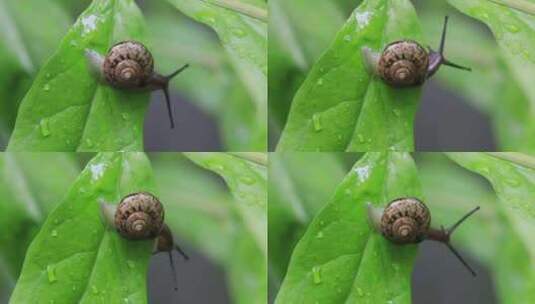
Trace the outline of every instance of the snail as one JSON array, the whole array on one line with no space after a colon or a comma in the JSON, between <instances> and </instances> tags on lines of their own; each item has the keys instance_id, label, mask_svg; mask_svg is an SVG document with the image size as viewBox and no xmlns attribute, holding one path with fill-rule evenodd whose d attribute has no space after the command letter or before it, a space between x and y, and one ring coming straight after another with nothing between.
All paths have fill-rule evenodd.
<instances>
[{"instance_id":1,"label":"snail","mask_svg":"<svg viewBox=\"0 0 535 304\"><path fill-rule=\"evenodd\" d=\"M451 62L444 57L444 52L446 32L448 20L446 15L443 28L440 45L438 51L435 51L429 47L426 49L417 42L413 40L401 40L390 43L384 49L381 54L374 53L370 48L366 47L362 48L363 56L367 67L389 85L400 88L422 85L427 79L431 77L437 72L441 65L444 65L471 72L471 68L465 67Z\"/></svg>"},{"instance_id":2,"label":"snail","mask_svg":"<svg viewBox=\"0 0 535 304\"><path fill-rule=\"evenodd\" d=\"M449 242L452 234L458 226L479 209L479 206L470 211L454 224L450 228L446 229L442 226L438 229L430 227L431 219L431 215L429 210L423 202L415 198L408 197L393 200L384 208L377 208L368 203L368 216L374 228L390 241L398 245L415 244L427 239L444 243L468 270L476 277L475 272Z\"/></svg>"},{"instance_id":3,"label":"snail","mask_svg":"<svg viewBox=\"0 0 535 304\"><path fill-rule=\"evenodd\" d=\"M93 50L85 49L85 55L89 62L91 69L97 73L98 77L114 88L132 90L155 90L162 89L165 96L171 127L174 128L174 122L173 113L170 101L168 85L171 79L182 72L189 67L189 64L185 64L174 72L166 76L160 74L154 71L154 62L153 57L149 50L141 43L136 41L128 40L117 43L110 48L105 57Z\"/></svg>"},{"instance_id":4,"label":"snail","mask_svg":"<svg viewBox=\"0 0 535 304\"><path fill-rule=\"evenodd\" d=\"M173 249L177 250L185 260L190 259L174 241L170 228L164 222L164 210L163 206L157 197L147 192L137 192L125 196L117 206L112 205L102 201L100 202L101 212L106 224L114 227L121 236L129 240L145 240L154 239L154 253L163 252L168 252L176 290L178 289L176 274L172 253Z\"/></svg>"}]
</instances>

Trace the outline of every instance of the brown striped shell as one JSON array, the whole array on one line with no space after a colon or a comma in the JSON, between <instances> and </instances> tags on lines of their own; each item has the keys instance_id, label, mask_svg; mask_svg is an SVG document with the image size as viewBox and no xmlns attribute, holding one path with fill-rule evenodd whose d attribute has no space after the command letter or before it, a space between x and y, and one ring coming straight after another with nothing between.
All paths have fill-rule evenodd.
<instances>
[{"instance_id":1,"label":"brown striped shell","mask_svg":"<svg viewBox=\"0 0 535 304\"><path fill-rule=\"evenodd\" d=\"M414 86L423 84L427 76L429 61L429 56L427 51L420 45L416 42L411 40L402 40L391 43L386 46L379 59L377 66L377 74L387 83L396 87L401 87Z\"/></svg>"},{"instance_id":2,"label":"brown striped shell","mask_svg":"<svg viewBox=\"0 0 535 304\"><path fill-rule=\"evenodd\" d=\"M388 239L395 243L401 244L414 243L419 243L425 238L431 222L431 216L429 211L423 202L415 198L401 198L393 201L385 208L381 218L380 226L382 234Z\"/></svg>"},{"instance_id":3,"label":"brown striped shell","mask_svg":"<svg viewBox=\"0 0 535 304\"><path fill-rule=\"evenodd\" d=\"M118 88L140 88L144 87L146 83L153 73L154 64L152 55L144 45L135 41L122 41L111 47L104 60L103 67L103 74L107 82L111 85Z\"/></svg>"},{"instance_id":4,"label":"brown striped shell","mask_svg":"<svg viewBox=\"0 0 535 304\"><path fill-rule=\"evenodd\" d=\"M117 230L123 237L133 240L148 239L156 238L162 230L164 223L164 210L162 205L158 199L150 193L144 192L137 192L129 195L122 199L115 212L114 223Z\"/></svg>"}]
</instances>

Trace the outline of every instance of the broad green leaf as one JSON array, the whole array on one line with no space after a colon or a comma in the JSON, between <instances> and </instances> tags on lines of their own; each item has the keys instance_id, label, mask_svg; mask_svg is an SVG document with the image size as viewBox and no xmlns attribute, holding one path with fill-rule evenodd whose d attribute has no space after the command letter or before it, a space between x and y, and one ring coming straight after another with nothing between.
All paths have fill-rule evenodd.
<instances>
[{"instance_id":1,"label":"broad green leaf","mask_svg":"<svg viewBox=\"0 0 535 304\"><path fill-rule=\"evenodd\" d=\"M156 154L152 161L156 181L160 194L160 198L165 207L167 223L178 238L187 242L221 265L225 265L230 259L234 259L232 246L232 236L235 224L232 209L232 199L229 193L217 179L209 175L208 171L193 164L180 154Z\"/></svg>"},{"instance_id":2,"label":"broad green leaf","mask_svg":"<svg viewBox=\"0 0 535 304\"><path fill-rule=\"evenodd\" d=\"M7 142L8 137L14 125L19 102L31 85L31 80L35 75L38 69L56 46L70 24L70 18L58 4L37 0L18 1L14 0L0 0L0 69L1 73L0 78L0 129L1 137L0 144L2 148ZM43 15L43 11L48 12Z\"/></svg>"},{"instance_id":3,"label":"broad green leaf","mask_svg":"<svg viewBox=\"0 0 535 304\"><path fill-rule=\"evenodd\" d=\"M295 245L316 213L324 206L345 174L345 170L342 164L335 154L323 153L274 153L270 155L269 172L269 182L268 227L269 273L271 288L278 289L286 272L291 253Z\"/></svg>"},{"instance_id":4,"label":"broad green leaf","mask_svg":"<svg viewBox=\"0 0 535 304\"><path fill-rule=\"evenodd\" d=\"M0 272L0 276L4 276L14 283L19 273L28 246L48 214L64 195L66 190L79 173L78 166L71 155L59 153L42 154L30 153L5 153L0 156L0 169L2 173L0 187L0 227L4 227L0 231ZM57 168L63 169L59 172Z\"/></svg>"},{"instance_id":5,"label":"broad green leaf","mask_svg":"<svg viewBox=\"0 0 535 304\"><path fill-rule=\"evenodd\" d=\"M514 80L520 85L528 98L530 102L529 113L535 113L535 88L530 80L535 78L535 22L532 16L518 10L486 0L448 0L448 2L462 12L485 23L490 29L494 35L503 53ZM512 1L501 1L506 3Z\"/></svg>"},{"instance_id":6,"label":"broad green leaf","mask_svg":"<svg viewBox=\"0 0 535 304\"><path fill-rule=\"evenodd\" d=\"M475 257L486 266L493 276L502 303L528 303L535 293L535 273L529 260L529 253L518 234L514 230L511 223L505 215L506 206L498 202L489 185L484 185L484 179L455 166L444 157L437 157L437 153L426 153L423 161L418 162L420 179L435 223L452 223L459 219L466 211L477 205L481 205L481 210L467 222L463 223L463 228L456 231L453 241L455 246L466 249ZM493 239L493 242L480 242L483 240Z\"/></svg>"},{"instance_id":7,"label":"broad green leaf","mask_svg":"<svg viewBox=\"0 0 535 304\"><path fill-rule=\"evenodd\" d=\"M314 219L293 252L288 270L275 303L387 303L411 303L410 278L416 250L415 245L398 246L385 239L370 226L367 214L367 204L371 203L378 206L385 205L393 199L406 196L421 197L420 188L416 170L413 160L408 153L366 153L355 165L340 184L329 201L323 209Z\"/></svg>"},{"instance_id":8,"label":"broad green leaf","mask_svg":"<svg viewBox=\"0 0 535 304\"><path fill-rule=\"evenodd\" d=\"M261 150L265 150L267 143L267 27L266 22L243 13L251 10L263 13L267 11L265 2L260 0L242 0L238 1L216 0L168 0L182 12L194 19L211 27L217 34L229 57L230 61L248 92L256 110L254 116L258 122L258 126L263 128L257 131L262 135L262 143ZM232 2L230 6L226 4Z\"/></svg>"},{"instance_id":9,"label":"broad green leaf","mask_svg":"<svg viewBox=\"0 0 535 304\"><path fill-rule=\"evenodd\" d=\"M129 39L145 41L143 17L133 0L94 0L68 32L55 52L42 67L28 92L21 103L14 131L8 147L12 151L92 151L143 150L142 131L144 114L148 104L148 93L143 93L116 89L100 83L91 73L84 54L86 49L91 49L102 54L106 53L109 47L118 41Z\"/></svg>"},{"instance_id":10,"label":"broad green leaf","mask_svg":"<svg viewBox=\"0 0 535 304\"><path fill-rule=\"evenodd\" d=\"M128 241L104 223L100 213L99 201L104 201L114 204L118 203L122 197L133 192L144 191L154 192L150 163L143 153L104 153L96 156L81 173L62 201L50 215L28 249L22 270L10 303L33 303L37 299L43 303L146 303L146 273L152 249L152 241Z\"/></svg>"},{"instance_id":11,"label":"broad green leaf","mask_svg":"<svg viewBox=\"0 0 535 304\"><path fill-rule=\"evenodd\" d=\"M290 1L274 0L268 2L270 15L269 30L268 60L269 70L268 85L270 122L278 134L285 124L290 104L293 97L312 65L331 42L339 28L344 24L345 16L336 3L320 0L298 0Z\"/></svg>"},{"instance_id":12,"label":"broad green leaf","mask_svg":"<svg viewBox=\"0 0 535 304\"><path fill-rule=\"evenodd\" d=\"M418 19L410 1L367 0L363 2L351 15L346 23L337 34L335 40L316 63L294 98L292 104L286 125L277 148L281 151L289 150L308 151L364 151L388 149L399 150L414 150L413 135L413 121L420 95L420 88L395 89L387 85L377 77L371 75L366 68L361 48L368 47L379 53L388 43L401 39L411 39L422 42Z\"/></svg>"},{"instance_id":13,"label":"broad green leaf","mask_svg":"<svg viewBox=\"0 0 535 304\"><path fill-rule=\"evenodd\" d=\"M485 177L491 184L504 207L503 212L505 216L529 253L532 270L535 263L535 235L531 232L535 231L535 204L533 204L533 198L535 195L535 162L533 158L527 155L516 153L450 153L449 156L460 165Z\"/></svg>"},{"instance_id":14,"label":"broad green leaf","mask_svg":"<svg viewBox=\"0 0 535 304\"><path fill-rule=\"evenodd\" d=\"M233 195L236 201L236 208L257 245L264 255L267 256L267 169L264 164L263 166L240 157L224 153L187 153L186 155L193 161L199 165L220 175L225 181Z\"/></svg>"}]
</instances>

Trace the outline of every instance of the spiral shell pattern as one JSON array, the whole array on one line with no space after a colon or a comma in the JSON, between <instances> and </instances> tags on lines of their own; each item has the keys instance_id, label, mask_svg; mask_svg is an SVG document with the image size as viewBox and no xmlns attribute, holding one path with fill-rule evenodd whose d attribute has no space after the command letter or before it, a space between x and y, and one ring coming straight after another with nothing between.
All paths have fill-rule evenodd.
<instances>
[{"instance_id":1,"label":"spiral shell pattern","mask_svg":"<svg viewBox=\"0 0 535 304\"><path fill-rule=\"evenodd\" d=\"M162 205L158 199L150 193L144 192L140 192L131 194L122 199L115 214L115 226L118 232L125 238L134 240L155 238L159 234L162 229L164 221L164 210Z\"/></svg>"},{"instance_id":2,"label":"spiral shell pattern","mask_svg":"<svg viewBox=\"0 0 535 304\"><path fill-rule=\"evenodd\" d=\"M144 45L135 41L124 41L118 43L111 47L107 55L104 60L103 67L103 73L106 80L110 85L119 88L130 88L143 87L153 72L154 64L152 55Z\"/></svg>"},{"instance_id":3,"label":"spiral shell pattern","mask_svg":"<svg viewBox=\"0 0 535 304\"><path fill-rule=\"evenodd\" d=\"M379 76L387 83L396 87L403 87L421 85L426 79L429 62L429 57L427 51L420 45L416 42L411 40L404 40L394 42L386 46L378 61L377 70Z\"/></svg>"},{"instance_id":4,"label":"spiral shell pattern","mask_svg":"<svg viewBox=\"0 0 535 304\"><path fill-rule=\"evenodd\" d=\"M383 235L388 239L395 243L401 244L414 243L419 243L424 239L429 228L431 220L431 216L429 211L425 204L415 198L402 198L393 201L386 207L381 218L381 230Z\"/></svg>"}]
</instances>

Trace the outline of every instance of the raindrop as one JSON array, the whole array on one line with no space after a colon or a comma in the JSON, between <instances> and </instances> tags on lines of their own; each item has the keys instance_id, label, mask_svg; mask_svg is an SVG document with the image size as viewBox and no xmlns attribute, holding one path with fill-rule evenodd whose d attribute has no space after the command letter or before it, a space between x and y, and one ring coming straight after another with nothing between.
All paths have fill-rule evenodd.
<instances>
[{"instance_id":1,"label":"raindrop","mask_svg":"<svg viewBox=\"0 0 535 304\"><path fill-rule=\"evenodd\" d=\"M365 141L365 140L362 134L357 134L358 141L361 143L364 143Z\"/></svg>"},{"instance_id":2,"label":"raindrop","mask_svg":"<svg viewBox=\"0 0 535 304\"><path fill-rule=\"evenodd\" d=\"M313 126L315 131L318 132L322 130L321 119L320 114L314 114L312 118L313 122Z\"/></svg>"},{"instance_id":3,"label":"raindrop","mask_svg":"<svg viewBox=\"0 0 535 304\"><path fill-rule=\"evenodd\" d=\"M317 85L320 86L324 85L323 84L323 78L319 78L317 81Z\"/></svg>"},{"instance_id":4,"label":"raindrop","mask_svg":"<svg viewBox=\"0 0 535 304\"><path fill-rule=\"evenodd\" d=\"M48 281L51 283L53 283L57 281L56 274L55 275L55 270L54 266L48 265L47 264L47 269L46 267L48 277Z\"/></svg>"},{"instance_id":5,"label":"raindrop","mask_svg":"<svg viewBox=\"0 0 535 304\"><path fill-rule=\"evenodd\" d=\"M255 179L251 177L247 176L244 176L240 178L240 181L245 184L248 185L253 185L255 183Z\"/></svg>"},{"instance_id":6,"label":"raindrop","mask_svg":"<svg viewBox=\"0 0 535 304\"><path fill-rule=\"evenodd\" d=\"M86 139L86 143L87 147L91 147L89 148L93 147L93 141L92 143L91 139L87 138L89 139Z\"/></svg>"},{"instance_id":7,"label":"raindrop","mask_svg":"<svg viewBox=\"0 0 535 304\"><path fill-rule=\"evenodd\" d=\"M57 237L58 235L58 234L57 230L52 230L51 233L52 238L53 237Z\"/></svg>"},{"instance_id":8,"label":"raindrop","mask_svg":"<svg viewBox=\"0 0 535 304\"><path fill-rule=\"evenodd\" d=\"M45 137L49 136L51 134L49 126L49 122L48 119L44 118L45 119L41 119L40 124L40 128L41 134Z\"/></svg>"},{"instance_id":9,"label":"raindrop","mask_svg":"<svg viewBox=\"0 0 535 304\"><path fill-rule=\"evenodd\" d=\"M50 91L50 86L48 83L44 85L43 90L47 92Z\"/></svg>"},{"instance_id":10,"label":"raindrop","mask_svg":"<svg viewBox=\"0 0 535 304\"><path fill-rule=\"evenodd\" d=\"M318 239L322 239L324 236L323 232L321 231L319 232L318 232L316 236Z\"/></svg>"},{"instance_id":11,"label":"raindrop","mask_svg":"<svg viewBox=\"0 0 535 304\"><path fill-rule=\"evenodd\" d=\"M517 180L513 179L509 179L509 180L504 181L509 185L513 187L516 187L520 185L520 182Z\"/></svg>"},{"instance_id":12,"label":"raindrop","mask_svg":"<svg viewBox=\"0 0 535 304\"><path fill-rule=\"evenodd\" d=\"M315 266L312 268L313 276L313 282L316 284L320 284L321 282L321 268L319 266Z\"/></svg>"},{"instance_id":13,"label":"raindrop","mask_svg":"<svg viewBox=\"0 0 535 304\"><path fill-rule=\"evenodd\" d=\"M401 113L399 109L393 109L393 113L396 117L400 117Z\"/></svg>"},{"instance_id":14,"label":"raindrop","mask_svg":"<svg viewBox=\"0 0 535 304\"><path fill-rule=\"evenodd\" d=\"M127 263L128 267L132 269L135 267L135 262L131 261L133 260L128 260Z\"/></svg>"},{"instance_id":15,"label":"raindrop","mask_svg":"<svg viewBox=\"0 0 535 304\"><path fill-rule=\"evenodd\" d=\"M99 292L98 288L94 285L93 284L91 288L93 293L94 294L98 294Z\"/></svg>"},{"instance_id":16,"label":"raindrop","mask_svg":"<svg viewBox=\"0 0 535 304\"><path fill-rule=\"evenodd\" d=\"M359 297L363 297L364 295L364 294L361 288L357 287L357 293Z\"/></svg>"},{"instance_id":17,"label":"raindrop","mask_svg":"<svg viewBox=\"0 0 535 304\"><path fill-rule=\"evenodd\" d=\"M506 24L505 27L508 31L512 33L516 33L520 31L520 30L517 26L510 24Z\"/></svg>"},{"instance_id":18,"label":"raindrop","mask_svg":"<svg viewBox=\"0 0 535 304\"><path fill-rule=\"evenodd\" d=\"M352 39L353 38L349 35L345 35L343 39L345 40L343 41L350 42Z\"/></svg>"},{"instance_id":19,"label":"raindrop","mask_svg":"<svg viewBox=\"0 0 535 304\"><path fill-rule=\"evenodd\" d=\"M124 121L125 120L129 120L129 114L125 112L126 113L122 113L121 115Z\"/></svg>"},{"instance_id":20,"label":"raindrop","mask_svg":"<svg viewBox=\"0 0 535 304\"><path fill-rule=\"evenodd\" d=\"M233 29L232 32L236 36L241 38L246 36L246 33L241 29L235 28L237 29Z\"/></svg>"}]
</instances>

